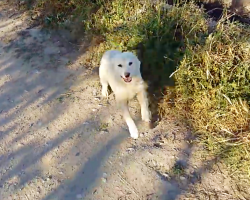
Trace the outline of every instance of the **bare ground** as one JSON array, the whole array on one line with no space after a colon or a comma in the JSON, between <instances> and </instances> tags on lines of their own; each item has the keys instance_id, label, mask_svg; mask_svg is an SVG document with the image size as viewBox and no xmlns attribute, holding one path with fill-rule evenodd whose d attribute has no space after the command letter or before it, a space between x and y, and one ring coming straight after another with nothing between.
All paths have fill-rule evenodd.
<instances>
[{"instance_id":1,"label":"bare ground","mask_svg":"<svg viewBox=\"0 0 250 200\"><path fill-rule=\"evenodd\" d=\"M32 27L29 19L25 13L20 13L0 2L0 199L43 200L57 199L62 200L84 199L89 200L111 200L115 199L124 200L128 199L143 200L223 199L250 199L250 189L239 187L236 181L232 179L219 159L209 157L205 152L202 146L196 144L195 139L191 134L189 128L183 125L175 117L169 117L163 120L153 129L147 131L140 120L137 100L131 101L131 110L141 132L141 137L136 141L129 138L129 134L125 123L116 107L113 94L109 100L100 99L100 86L97 72L83 68L81 61L81 57L84 53L79 46L71 44L68 40L68 33L64 31L47 31L37 27Z\"/></svg>"}]
</instances>

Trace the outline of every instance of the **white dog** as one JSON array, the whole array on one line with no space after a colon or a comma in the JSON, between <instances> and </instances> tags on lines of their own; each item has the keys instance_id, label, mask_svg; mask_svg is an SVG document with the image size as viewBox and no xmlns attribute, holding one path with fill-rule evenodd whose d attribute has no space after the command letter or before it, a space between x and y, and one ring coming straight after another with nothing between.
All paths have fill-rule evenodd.
<instances>
[{"instance_id":1,"label":"white dog","mask_svg":"<svg viewBox=\"0 0 250 200\"><path fill-rule=\"evenodd\" d=\"M134 54L130 52L122 52L115 50L110 50L105 52L101 60L99 71L100 80L102 87L102 94L104 97L108 97L108 86L109 84L115 95L116 100L120 105L123 112L123 116L128 126L131 137L135 139L139 136L137 128L133 120L130 115L128 107L128 101L132 99L136 94L141 107L141 116L143 121L150 122L151 118L151 114L148 107L148 100L146 90L146 85L143 80L140 71L140 62Z\"/></svg>"}]
</instances>

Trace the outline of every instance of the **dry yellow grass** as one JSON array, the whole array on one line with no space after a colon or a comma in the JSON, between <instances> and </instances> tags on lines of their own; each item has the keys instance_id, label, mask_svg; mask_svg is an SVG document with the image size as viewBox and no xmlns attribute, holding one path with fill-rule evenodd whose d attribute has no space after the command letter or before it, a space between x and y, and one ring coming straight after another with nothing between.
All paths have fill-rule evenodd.
<instances>
[{"instance_id":1,"label":"dry yellow grass","mask_svg":"<svg viewBox=\"0 0 250 200\"><path fill-rule=\"evenodd\" d=\"M250 151L249 144L250 140L249 121L250 85L249 81L250 77L249 69L250 59L249 42L250 28L242 25L221 20L217 25L216 30L212 33L202 42L195 45L186 42L186 53L174 75L177 85L175 89L176 93L175 105L179 115L186 119L192 126L196 133L200 135L202 140L213 153L225 159L233 171L250 175L249 167L250 161ZM168 104L167 97L162 103L160 107L162 114L166 112Z\"/></svg>"}]
</instances>

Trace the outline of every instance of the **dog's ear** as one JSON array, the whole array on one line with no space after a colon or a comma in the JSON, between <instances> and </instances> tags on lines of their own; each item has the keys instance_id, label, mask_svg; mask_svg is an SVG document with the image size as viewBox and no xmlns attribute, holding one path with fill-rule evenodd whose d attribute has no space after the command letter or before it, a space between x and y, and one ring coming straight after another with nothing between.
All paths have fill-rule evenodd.
<instances>
[{"instance_id":1,"label":"dog's ear","mask_svg":"<svg viewBox=\"0 0 250 200\"><path fill-rule=\"evenodd\" d=\"M136 57L136 61L139 67L141 64L141 63L139 59L137 58L139 57Z\"/></svg>"}]
</instances>

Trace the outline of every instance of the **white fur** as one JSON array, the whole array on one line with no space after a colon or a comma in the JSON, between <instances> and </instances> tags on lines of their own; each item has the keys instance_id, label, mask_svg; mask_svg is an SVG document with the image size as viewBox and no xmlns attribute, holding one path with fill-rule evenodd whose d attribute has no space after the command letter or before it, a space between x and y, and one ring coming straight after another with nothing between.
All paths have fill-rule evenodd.
<instances>
[{"instance_id":1,"label":"white fur","mask_svg":"<svg viewBox=\"0 0 250 200\"><path fill-rule=\"evenodd\" d=\"M102 87L102 94L104 97L108 97L108 86L109 84L115 95L116 100L119 104L123 112L123 116L128 126L131 137L135 139L139 136L137 128L133 120L130 115L128 107L128 101L137 95L137 97L141 107L141 112L142 120L149 122L151 117L150 112L148 108L148 101L145 84L140 73L140 62L134 54L130 52L122 52L115 50L110 50L105 52L101 60L99 71L100 80ZM123 78L127 80L124 73L131 73L128 79L132 78L132 82L125 82Z\"/></svg>"}]
</instances>

